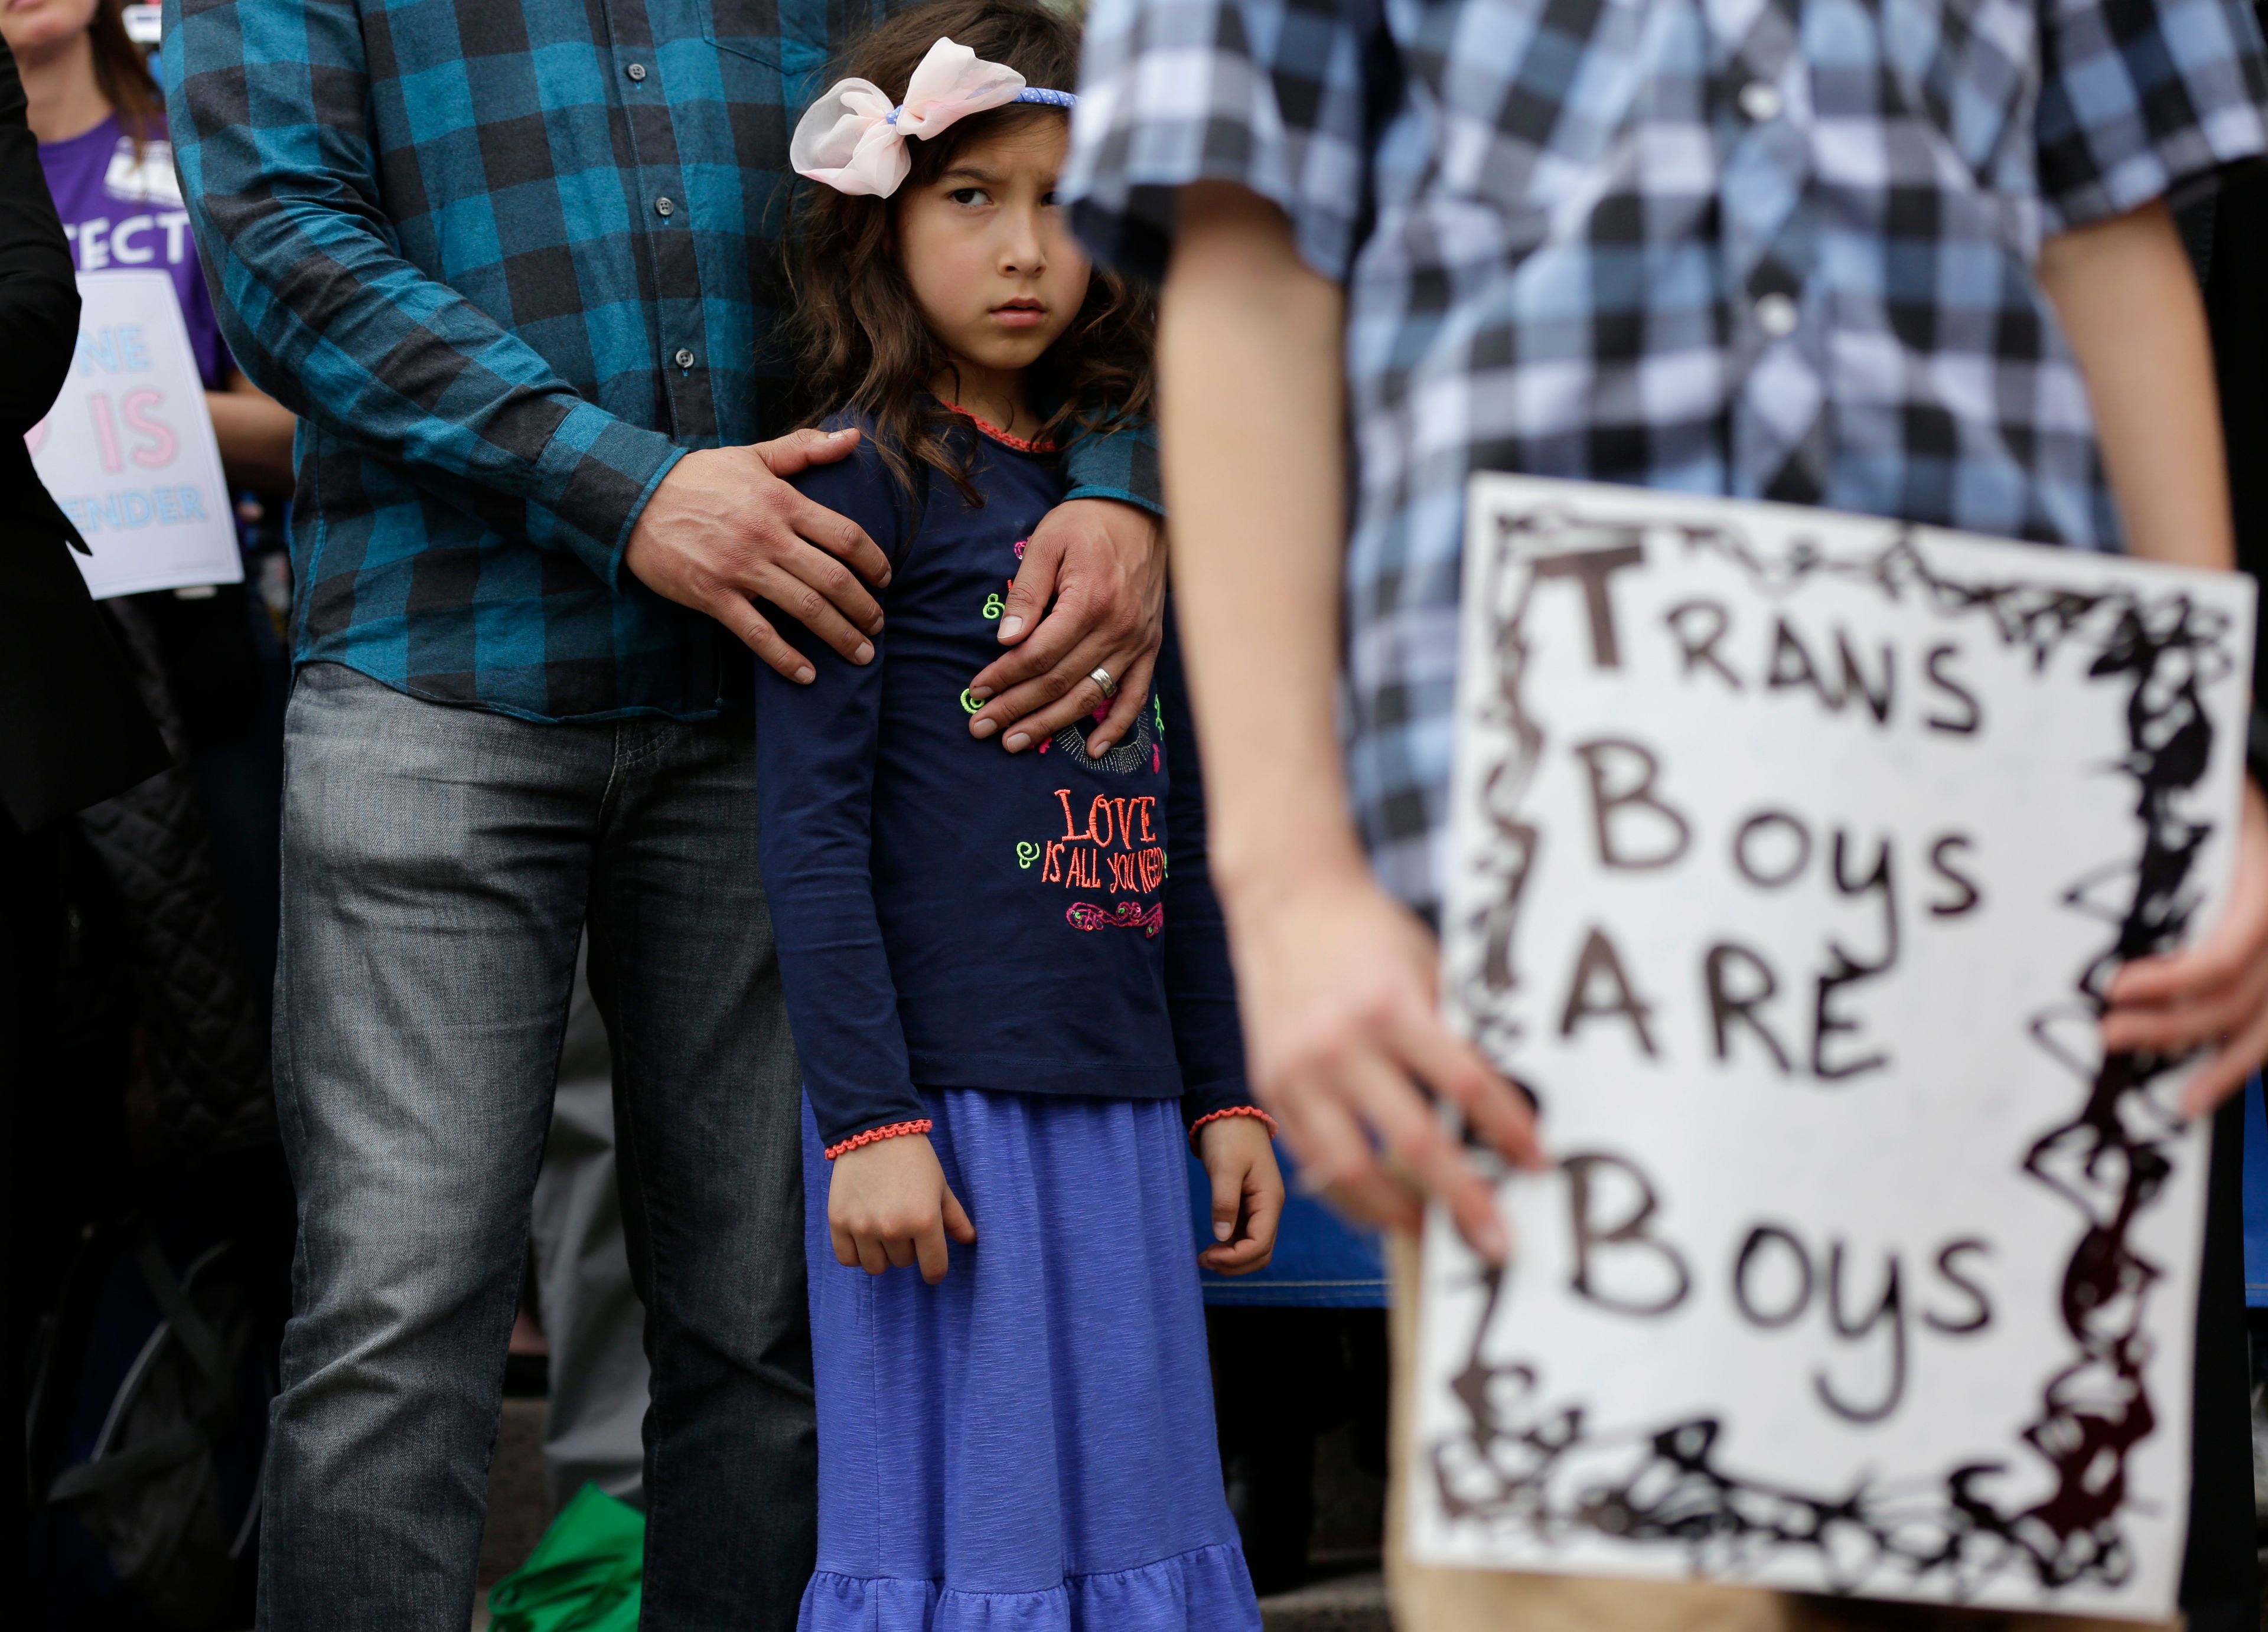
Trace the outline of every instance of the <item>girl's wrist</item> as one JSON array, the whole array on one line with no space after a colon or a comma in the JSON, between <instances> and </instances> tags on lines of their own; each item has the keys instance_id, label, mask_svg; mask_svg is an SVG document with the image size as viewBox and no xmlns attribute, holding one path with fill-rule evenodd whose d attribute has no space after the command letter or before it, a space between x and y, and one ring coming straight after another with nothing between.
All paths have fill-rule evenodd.
<instances>
[{"instance_id":1,"label":"girl's wrist","mask_svg":"<svg viewBox=\"0 0 2268 1632\"><path fill-rule=\"evenodd\" d=\"M831 1162L851 1151L885 1140L912 1136L926 1136L933 1129L932 1119L922 1117L873 1128L826 1147L823 1154Z\"/></svg>"}]
</instances>

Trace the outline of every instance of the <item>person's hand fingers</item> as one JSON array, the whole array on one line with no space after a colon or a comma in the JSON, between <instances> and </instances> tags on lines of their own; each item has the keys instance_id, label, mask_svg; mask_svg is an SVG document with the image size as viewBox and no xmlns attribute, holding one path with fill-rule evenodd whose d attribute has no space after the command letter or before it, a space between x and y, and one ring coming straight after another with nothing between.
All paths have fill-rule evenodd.
<instances>
[{"instance_id":1,"label":"person's hand fingers","mask_svg":"<svg viewBox=\"0 0 2268 1632\"><path fill-rule=\"evenodd\" d=\"M1231 1239L1201 1252L1198 1261L1205 1267L1223 1275L1246 1275L1264 1267L1271 1261L1280 1218L1283 1195L1280 1183L1257 1181L1257 1168L1248 1173L1241 1204L1241 1227Z\"/></svg>"},{"instance_id":2,"label":"person's hand fingers","mask_svg":"<svg viewBox=\"0 0 2268 1632\"><path fill-rule=\"evenodd\" d=\"M1212 1158L1204 1163L1211 1187L1212 1233L1216 1242L1226 1243L1233 1238L1241 1211L1245 1182L1248 1169L1244 1162L1226 1158Z\"/></svg>"},{"instance_id":3,"label":"person's hand fingers","mask_svg":"<svg viewBox=\"0 0 2268 1632\"><path fill-rule=\"evenodd\" d=\"M1005 599L1003 611L996 627L996 636L1003 645L1012 645L1027 637L1041 621L1056 592L1064 551L1059 534L1043 526L1027 540L1019 569Z\"/></svg>"},{"instance_id":4,"label":"person's hand fingers","mask_svg":"<svg viewBox=\"0 0 2268 1632\"><path fill-rule=\"evenodd\" d=\"M2268 957L2268 810L2257 788L2246 784L2237 859L2228 902L2211 932L2195 945L2169 955L2136 959L2121 967L2105 993L2113 1012L2130 1005L2161 1005L2230 985Z\"/></svg>"},{"instance_id":5,"label":"person's hand fingers","mask_svg":"<svg viewBox=\"0 0 2268 1632\"><path fill-rule=\"evenodd\" d=\"M799 542L796 557L787 562L762 562L753 568L750 577L753 590L850 663L863 665L872 661L875 649L873 640L848 620L823 592L797 575L797 570L810 570L816 562L848 581L850 575L830 558Z\"/></svg>"},{"instance_id":6,"label":"person's hand fingers","mask_svg":"<svg viewBox=\"0 0 2268 1632\"><path fill-rule=\"evenodd\" d=\"M916 1238L913 1246L923 1279L931 1285L935 1285L946 1275L949 1262L946 1235L940 1217L929 1222Z\"/></svg>"},{"instance_id":7,"label":"person's hand fingers","mask_svg":"<svg viewBox=\"0 0 2268 1632\"><path fill-rule=\"evenodd\" d=\"M1081 684L1094 694L1087 707L1101 702L1100 691L1088 678L1092 669L1101 663L1114 643L1103 631L1081 629L1076 618L1064 617L1065 604L1062 603L1020 647L981 670L971 680L968 695L984 705L972 720L972 729L981 723L988 728L976 734L988 737L1034 710L1062 701Z\"/></svg>"},{"instance_id":8,"label":"person's hand fingers","mask_svg":"<svg viewBox=\"0 0 2268 1632\"><path fill-rule=\"evenodd\" d=\"M891 1266L898 1268L913 1267L917 1261L917 1237L893 1234L884 1239L882 1243L887 1261Z\"/></svg>"},{"instance_id":9,"label":"person's hand fingers","mask_svg":"<svg viewBox=\"0 0 2268 1632\"><path fill-rule=\"evenodd\" d=\"M2228 1096L2237 1091L2268 1056L2268 1008L2255 1015L2249 1025L2218 1050L2184 1088L2181 1106L2183 1115L2196 1120L2211 1114Z\"/></svg>"},{"instance_id":10,"label":"person's hand fingers","mask_svg":"<svg viewBox=\"0 0 2268 1632\"><path fill-rule=\"evenodd\" d=\"M1139 651L1148 645L1133 607L1104 604L1096 587L1075 581L1064 584L1047 614L1014 649L996 658L973 678L969 690L990 698L1065 665L1075 651L1084 648L1090 655L1086 666L1075 671L1082 678L1107 652ZM1027 570L1039 546L1035 540L1026 555ZM1005 611L1000 623L1006 625L1009 614Z\"/></svg>"},{"instance_id":11,"label":"person's hand fingers","mask_svg":"<svg viewBox=\"0 0 2268 1632\"><path fill-rule=\"evenodd\" d=\"M865 585L887 586L894 573L887 555L859 525L790 488L791 501L784 511L784 519L797 535L840 563L843 570L840 577L827 580L824 586L835 603L870 631L880 625L881 614ZM871 616L862 609L872 607Z\"/></svg>"},{"instance_id":12,"label":"person's hand fingers","mask_svg":"<svg viewBox=\"0 0 2268 1632\"><path fill-rule=\"evenodd\" d=\"M1414 1229L1423 1220L1420 1199L1383 1171L1351 1112L1335 1097L1329 1082L1320 1082L1316 1091L1284 1098L1276 1107L1301 1167L1303 1180L1351 1217L1379 1228Z\"/></svg>"},{"instance_id":13,"label":"person's hand fingers","mask_svg":"<svg viewBox=\"0 0 2268 1632\"><path fill-rule=\"evenodd\" d=\"M1469 1125L1510 1161L1533 1172L1550 1165L1540 1147L1533 1106L1474 1047L1451 1032L1435 1011L1418 1012L1399 1011L1388 1021L1388 1043L1437 1095L1456 1106Z\"/></svg>"},{"instance_id":14,"label":"person's hand fingers","mask_svg":"<svg viewBox=\"0 0 2268 1632\"><path fill-rule=\"evenodd\" d=\"M735 585L777 599L782 609L809 625L822 609L872 636L883 627L883 609L858 575L827 545L808 536L806 530L839 534L846 530L863 541L864 532L790 489L793 504L786 513L757 518L755 524L766 549L750 562L744 582Z\"/></svg>"},{"instance_id":15,"label":"person's hand fingers","mask_svg":"<svg viewBox=\"0 0 2268 1632\"><path fill-rule=\"evenodd\" d=\"M1402 1063L1366 1051L1344 1060L1342 1070L1359 1115L1384 1140L1390 1152L1427 1191L1445 1203L1461 1235L1491 1264L1502 1264L1509 1255L1510 1239L1495 1206L1494 1191L1451 1138L1433 1108L1417 1090Z\"/></svg>"},{"instance_id":16,"label":"person's hand fingers","mask_svg":"<svg viewBox=\"0 0 2268 1632\"><path fill-rule=\"evenodd\" d=\"M1004 746L1011 753L1021 752L1091 717L1116 699L1106 697L1092 672L1100 666L1116 680L1119 670L1134 661L1131 651L1115 652L1104 646L1098 636L1074 648L1058 666L992 699L971 724L998 722Z\"/></svg>"},{"instance_id":17,"label":"person's hand fingers","mask_svg":"<svg viewBox=\"0 0 2268 1632\"><path fill-rule=\"evenodd\" d=\"M1201 1266L1220 1275L1233 1276L1248 1274L1263 1267L1272 1254L1272 1243L1247 1236L1230 1243L1206 1248L1198 1255Z\"/></svg>"},{"instance_id":18,"label":"person's hand fingers","mask_svg":"<svg viewBox=\"0 0 2268 1632\"><path fill-rule=\"evenodd\" d=\"M2106 1053L2147 1051L2168 1055L2209 1044L2246 1026L2268 1002L2268 965L2263 965L2241 983L2161 1008L2117 1008L2106 1014L2102 1024L2102 1046Z\"/></svg>"},{"instance_id":19,"label":"person's hand fingers","mask_svg":"<svg viewBox=\"0 0 2268 1632\"><path fill-rule=\"evenodd\" d=\"M851 452L858 444L860 433L852 427L829 433L808 427L752 446L775 475L785 479L814 466L835 462Z\"/></svg>"},{"instance_id":20,"label":"person's hand fingers","mask_svg":"<svg viewBox=\"0 0 2268 1632\"><path fill-rule=\"evenodd\" d=\"M1130 732L1140 712L1151 705L1151 686L1157 661L1155 651L1145 651L1130 658L1123 673L1110 668L1120 687L1105 718L1089 736L1086 750L1091 758L1099 758Z\"/></svg>"},{"instance_id":21,"label":"person's hand fingers","mask_svg":"<svg viewBox=\"0 0 2268 1632\"><path fill-rule=\"evenodd\" d=\"M857 1235L855 1240L858 1261L868 1275L878 1276L886 1274L890 1265L880 1238L865 1235Z\"/></svg>"},{"instance_id":22,"label":"person's hand fingers","mask_svg":"<svg viewBox=\"0 0 2268 1632\"><path fill-rule=\"evenodd\" d=\"M1256 1168L1254 1175L1248 1178L1244 1202L1243 1225L1248 1234L1268 1244L1271 1253L1279 1225L1284 1202L1284 1191L1280 1178L1270 1173L1263 1182L1259 1180L1259 1170Z\"/></svg>"},{"instance_id":23,"label":"person's hand fingers","mask_svg":"<svg viewBox=\"0 0 2268 1632\"><path fill-rule=\"evenodd\" d=\"M943 1193L943 1218L945 1230L953 1240L965 1246L976 1244L977 1232L973 1222L956 1195L949 1187Z\"/></svg>"},{"instance_id":24,"label":"person's hand fingers","mask_svg":"<svg viewBox=\"0 0 2268 1632\"><path fill-rule=\"evenodd\" d=\"M857 1268L860 1263L859 1252L855 1239L849 1231L839 1225L830 1225L830 1232L835 1255L838 1262L845 1267Z\"/></svg>"},{"instance_id":25,"label":"person's hand fingers","mask_svg":"<svg viewBox=\"0 0 2268 1632\"><path fill-rule=\"evenodd\" d=\"M808 658L778 634L776 629L748 599L729 592L719 592L701 607L731 632L770 668L797 684L810 684L815 677L815 671Z\"/></svg>"}]
</instances>

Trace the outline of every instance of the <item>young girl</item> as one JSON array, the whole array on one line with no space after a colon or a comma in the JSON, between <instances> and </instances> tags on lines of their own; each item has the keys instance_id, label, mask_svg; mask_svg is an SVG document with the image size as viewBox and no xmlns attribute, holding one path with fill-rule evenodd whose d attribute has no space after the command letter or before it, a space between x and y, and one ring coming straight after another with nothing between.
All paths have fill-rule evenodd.
<instances>
[{"instance_id":1,"label":"young girl","mask_svg":"<svg viewBox=\"0 0 2268 1632\"><path fill-rule=\"evenodd\" d=\"M1208 882L1194 743L1170 641L1138 730L1096 757L1078 729L1013 757L968 734L965 676L989 654L1023 538L1065 490L1053 450L1072 433L1099 434L1148 401L1149 306L1123 283L1092 273L1054 207L1079 48L1072 27L1021 0L946 0L882 25L798 129L792 158L810 179L799 283L806 373L857 449L801 482L811 497L858 523L891 558L884 631L863 665L807 641L803 683L758 672L760 848L806 1086L806 1217L821 1470L819 1561L801 1607L804 1632L969 1626L1145 1632L1258 1628L1257 1609L1220 1486L1196 1265L1238 1274L1267 1261L1283 1195L1266 1118L1249 1103L1222 928ZM1189 1239L1183 1140L1193 1137L1213 1186L1216 1245L1197 1254Z\"/></svg>"}]
</instances>

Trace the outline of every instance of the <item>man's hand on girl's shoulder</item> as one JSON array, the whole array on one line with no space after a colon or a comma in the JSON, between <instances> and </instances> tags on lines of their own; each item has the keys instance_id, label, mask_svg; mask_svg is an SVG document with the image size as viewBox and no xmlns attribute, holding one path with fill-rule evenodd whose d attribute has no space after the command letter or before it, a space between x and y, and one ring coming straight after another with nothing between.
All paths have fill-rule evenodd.
<instances>
[{"instance_id":1,"label":"man's hand on girl's shoulder","mask_svg":"<svg viewBox=\"0 0 2268 1632\"><path fill-rule=\"evenodd\" d=\"M845 1267L863 1267L871 1275L917 1264L925 1281L933 1285L943 1279L948 1269L947 1239L968 1246L977 1240L976 1229L946 1180L930 1140L923 1134L911 1133L880 1139L845 1152L832 1162L827 1213L836 1256Z\"/></svg>"},{"instance_id":2,"label":"man's hand on girl's shoulder","mask_svg":"<svg viewBox=\"0 0 2268 1632\"><path fill-rule=\"evenodd\" d=\"M1148 697L1156 657L1163 640L1167 554L1159 518L1137 506L1107 499L1073 499L1049 512L1029 540L998 625L998 639L1012 650L976 674L969 695L985 704L968 722L972 735L983 739L1000 733L1007 752L1022 752L1109 702L1109 713L1087 740L1089 755L1099 757L1126 735ZM1110 677L1109 694L1094 676L1098 670Z\"/></svg>"},{"instance_id":3,"label":"man's hand on girl's shoulder","mask_svg":"<svg viewBox=\"0 0 2268 1632\"><path fill-rule=\"evenodd\" d=\"M889 561L860 526L797 492L784 478L847 456L858 446L859 432L850 429L830 434L806 429L765 444L688 452L665 476L635 524L624 549L622 567L658 593L712 616L783 676L803 684L815 677L810 663L753 604L761 598L790 614L850 662L870 662L883 614L867 586L882 587L890 578Z\"/></svg>"},{"instance_id":4,"label":"man's hand on girl's shoulder","mask_svg":"<svg viewBox=\"0 0 2268 1632\"><path fill-rule=\"evenodd\" d=\"M1197 1152L1211 1185L1211 1217L1217 1244L1199 1253L1201 1266L1224 1275L1239 1275L1262 1269L1270 1261L1285 1201L1285 1185L1275 1158L1268 1125L1256 1116L1232 1115L1208 1121L1197 1133Z\"/></svg>"}]
</instances>

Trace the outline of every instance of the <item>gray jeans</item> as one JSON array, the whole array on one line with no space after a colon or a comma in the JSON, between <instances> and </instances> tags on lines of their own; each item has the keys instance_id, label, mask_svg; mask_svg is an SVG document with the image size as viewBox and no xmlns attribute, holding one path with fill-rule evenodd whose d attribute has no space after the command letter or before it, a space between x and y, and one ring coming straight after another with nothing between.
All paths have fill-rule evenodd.
<instances>
[{"instance_id":1,"label":"gray jeans","mask_svg":"<svg viewBox=\"0 0 2268 1632\"><path fill-rule=\"evenodd\" d=\"M755 856L753 747L746 727L639 719L595 725L542 725L418 702L342 667L313 665L298 676L287 720L276 1093L301 1217L294 1295L270 1438L261 1550L261 1625L282 1632L353 1628L462 1632L471 1616L489 1459L499 1422L502 1376L581 930L589 923L591 984L615 1045L621 1181L632 1270L645 1306L653 1392L646 1425L645 1628L792 1628L814 1547L814 1438L801 1238L798 1079Z\"/></svg>"}]
</instances>

